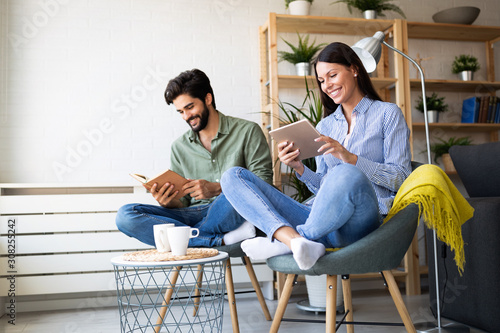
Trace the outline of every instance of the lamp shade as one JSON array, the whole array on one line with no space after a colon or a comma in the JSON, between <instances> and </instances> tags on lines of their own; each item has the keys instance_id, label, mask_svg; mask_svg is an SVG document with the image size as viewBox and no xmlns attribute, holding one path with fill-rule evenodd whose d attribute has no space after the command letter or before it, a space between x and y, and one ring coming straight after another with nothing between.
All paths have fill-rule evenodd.
<instances>
[{"instance_id":1,"label":"lamp shade","mask_svg":"<svg viewBox=\"0 0 500 333\"><path fill-rule=\"evenodd\" d=\"M361 60L365 68L368 73L372 73L376 68L377 64L380 59L381 55L381 45L385 38L385 34L381 31L377 31L373 37L368 37L361 40L356 43L352 48Z\"/></svg>"}]
</instances>

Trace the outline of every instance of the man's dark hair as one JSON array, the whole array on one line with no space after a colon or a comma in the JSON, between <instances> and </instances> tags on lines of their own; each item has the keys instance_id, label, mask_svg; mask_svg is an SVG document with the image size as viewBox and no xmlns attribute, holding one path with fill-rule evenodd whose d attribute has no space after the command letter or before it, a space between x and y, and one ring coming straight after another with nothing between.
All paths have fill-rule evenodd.
<instances>
[{"instance_id":1,"label":"man's dark hair","mask_svg":"<svg viewBox=\"0 0 500 333\"><path fill-rule=\"evenodd\" d=\"M209 79L205 73L198 69L191 69L193 70L184 71L175 78L170 80L167 85L164 96L168 105L172 104L174 99L183 94L187 94L193 98L197 98L204 102L207 94L210 93L212 97L212 106L216 109L215 99Z\"/></svg>"}]
</instances>

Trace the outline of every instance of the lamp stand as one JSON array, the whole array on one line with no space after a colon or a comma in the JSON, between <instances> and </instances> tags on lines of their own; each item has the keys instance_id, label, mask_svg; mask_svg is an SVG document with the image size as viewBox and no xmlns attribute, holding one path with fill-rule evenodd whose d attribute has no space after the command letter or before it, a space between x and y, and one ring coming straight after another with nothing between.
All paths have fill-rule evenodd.
<instances>
[{"instance_id":1,"label":"lamp stand","mask_svg":"<svg viewBox=\"0 0 500 333\"><path fill-rule=\"evenodd\" d=\"M436 298L437 320L437 324L430 322L418 323L414 325L418 332L454 332L459 333L466 332L470 332L469 327L461 324L449 324L443 327L441 324L440 301L438 266L437 259L438 259L437 250L437 240L436 231L433 229L433 245L434 249L433 253L434 257L434 262L436 287ZM430 140L428 120L424 74L420 65L415 61L404 53L388 44L383 39L381 43L385 45L390 49L401 55L412 63L418 70L420 74L422 90L422 97L424 112L424 118L427 152L428 164L432 164L430 145Z\"/></svg>"}]
</instances>

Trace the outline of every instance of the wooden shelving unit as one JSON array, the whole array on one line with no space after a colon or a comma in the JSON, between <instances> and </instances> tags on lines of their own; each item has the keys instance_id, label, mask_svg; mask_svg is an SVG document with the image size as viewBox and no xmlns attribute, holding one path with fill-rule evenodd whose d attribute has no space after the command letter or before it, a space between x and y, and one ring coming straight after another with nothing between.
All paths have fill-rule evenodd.
<instances>
[{"instance_id":1,"label":"wooden shelving unit","mask_svg":"<svg viewBox=\"0 0 500 333\"><path fill-rule=\"evenodd\" d=\"M487 79L479 81L444 80L431 78L426 78L425 82L427 91L453 92L464 92L473 93L476 95L494 95L496 91L500 90L500 81L495 81L495 72L494 51L493 44L500 41L500 27L467 25L412 22L406 22L407 29L405 29L407 33L406 39L415 39L436 40L466 42L475 42L482 45L486 49L484 62L480 60L481 65L486 67ZM474 133L479 133L483 132L490 133L490 141L498 141L498 132L500 129L500 124L495 124L475 123L471 124L455 123L437 123L429 124L431 128L438 128L447 131L456 131ZM421 84L419 79L410 79L410 89L415 90L420 90ZM424 131L424 123L415 123L411 125L413 131Z\"/></svg>"}]
</instances>

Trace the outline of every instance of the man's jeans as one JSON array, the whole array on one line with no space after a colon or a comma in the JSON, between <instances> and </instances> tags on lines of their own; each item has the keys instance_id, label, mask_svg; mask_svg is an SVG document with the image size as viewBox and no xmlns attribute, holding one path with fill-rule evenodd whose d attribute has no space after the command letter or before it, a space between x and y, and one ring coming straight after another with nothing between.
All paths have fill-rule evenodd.
<instances>
[{"instance_id":1,"label":"man's jeans","mask_svg":"<svg viewBox=\"0 0 500 333\"><path fill-rule=\"evenodd\" d=\"M248 170L240 167L231 168L224 173L221 181L222 189L228 200L239 213L248 221L264 232L271 238L276 230L284 226L289 226L297 230L299 234L310 240L318 241L328 247L343 247L360 239L380 226L380 216L377 198L374 190L366 175L354 166L347 164L342 164L333 169L323 178L321 186L311 206L299 203L263 181Z\"/></svg>"},{"instance_id":2,"label":"man's jeans","mask_svg":"<svg viewBox=\"0 0 500 333\"><path fill-rule=\"evenodd\" d=\"M211 204L183 208L171 209L155 205L135 204L128 204L121 207L118 211L116 218L116 222L118 229L128 236L133 237L144 243L155 246L153 231L153 226L157 224L173 223L177 226L188 226L198 228L200 232L198 237L189 239L189 246L196 247L207 247L220 246L224 234L237 228L244 222L244 219L236 212L223 194L220 194Z\"/></svg>"}]
</instances>

